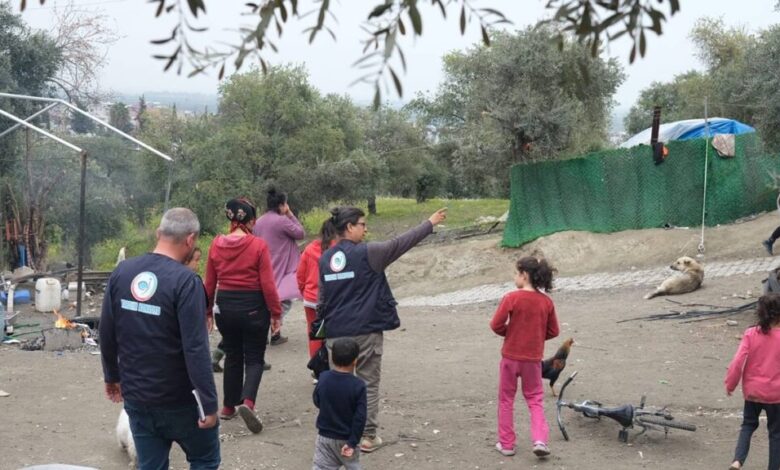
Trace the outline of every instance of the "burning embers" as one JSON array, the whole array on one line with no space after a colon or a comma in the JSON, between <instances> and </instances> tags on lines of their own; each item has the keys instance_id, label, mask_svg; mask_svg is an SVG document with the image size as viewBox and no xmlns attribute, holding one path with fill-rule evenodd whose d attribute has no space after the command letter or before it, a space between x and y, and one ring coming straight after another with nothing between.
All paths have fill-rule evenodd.
<instances>
[{"instance_id":1,"label":"burning embers","mask_svg":"<svg viewBox=\"0 0 780 470\"><path fill-rule=\"evenodd\" d=\"M84 344L92 346L98 345L93 337L93 332L87 324L73 322L61 314L56 310L53 311L57 318L54 324L54 328L43 330L44 342L43 350L51 350L80 349Z\"/></svg>"},{"instance_id":2,"label":"burning embers","mask_svg":"<svg viewBox=\"0 0 780 470\"><path fill-rule=\"evenodd\" d=\"M52 312L58 317L54 324L54 328L65 329L73 329L77 328L77 324L69 320L58 312L55 308ZM82 334L84 337L83 331Z\"/></svg>"},{"instance_id":3,"label":"burning embers","mask_svg":"<svg viewBox=\"0 0 780 470\"><path fill-rule=\"evenodd\" d=\"M37 350L51 351L78 350L86 348L94 352L98 345L97 340L97 330L92 328L97 326L97 319L92 317L86 318L76 318L73 321L67 318L56 310L52 311L57 318L51 328L45 328L41 331L42 336L22 341L21 349L32 351Z\"/></svg>"}]
</instances>

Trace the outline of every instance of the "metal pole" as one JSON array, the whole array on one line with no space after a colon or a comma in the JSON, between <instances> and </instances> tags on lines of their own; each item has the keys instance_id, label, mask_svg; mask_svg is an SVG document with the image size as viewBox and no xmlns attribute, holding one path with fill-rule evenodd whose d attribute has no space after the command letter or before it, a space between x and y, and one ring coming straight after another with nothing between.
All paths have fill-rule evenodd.
<instances>
[{"instance_id":1,"label":"metal pole","mask_svg":"<svg viewBox=\"0 0 780 470\"><path fill-rule=\"evenodd\" d=\"M28 122L32 120L36 117L46 112L59 105L59 103L52 103L26 118L24 121ZM12 126L1 133L0 134L0 138L1 138L8 134L12 132L20 126L23 125L18 123Z\"/></svg>"},{"instance_id":2,"label":"metal pole","mask_svg":"<svg viewBox=\"0 0 780 470\"><path fill-rule=\"evenodd\" d=\"M0 187L0 228L4 228L8 217L9 217L5 212L6 206L6 199L4 190ZM4 269L6 265L7 261L5 249L8 242L2 234L0 234L0 269ZM0 334L4 334L4 330L0 332L0 333ZM0 282L2 282L1 278Z\"/></svg>"},{"instance_id":3,"label":"metal pole","mask_svg":"<svg viewBox=\"0 0 780 470\"><path fill-rule=\"evenodd\" d=\"M139 140L118 129L104 121L94 116L67 102L60 100L64 105L77 112L95 121L125 138L168 161L172 161L173 159L167 155L159 151Z\"/></svg>"},{"instance_id":4,"label":"metal pole","mask_svg":"<svg viewBox=\"0 0 780 470\"><path fill-rule=\"evenodd\" d=\"M0 109L0 115L1 115L37 132L58 142L77 152L82 152L83 149L64 140L44 130L21 119L17 117L12 114Z\"/></svg>"},{"instance_id":5,"label":"metal pole","mask_svg":"<svg viewBox=\"0 0 780 470\"><path fill-rule=\"evenodd\" d=\"M61 99L47 98L25 95L15 94L0 92L0 97L13 98L62 104L74 111L79 113L87 117L127 139L157 155L166 160L172 160L172 158L155 149L141 141L136 139L106 122Z\"/></svg>"},{"instance_id":6,"label":"metal pole","mask_svg":"<svg viewBox=\"0 0 780 470\"><path fill-rule=\"evenodd\" d=\"M704 96L704 109L705 131L706 132L705 139L705 152L704 173L702 205L701 231L700 240L698 247L698 254L703 256L705 252L705 242L704 233L706 209L706 195L708 183L708 154L710 142L710 130L708 118L708 97Z\"/></svg>"},{"instance_id":7,"label":"metal pole","mask_svg":"<svg viewBox=\"0 0 780 470\"><path fill-rule=\"evenodd\" d=\"M80 153L81 157L81 173L79 215L78 260L77 287L77 317L81 316L82 310L84 249L85 251L85 230L86 218L85 209L86 187L86 172L87 152L79 147L68 142L1 109L0 114L17 123L33 130L67 147ZM71 104L61 99L46 98L24 95L5 93L0 92L0 97L61 104L99 123L105 127L168 161L172 163L173 159L105 122ZM169 177L169 189L170 187L170 175ZM34 115L28 118L32 119Z\"/></svg>"},{"instance_id":8,"label":"metal pole","mask_svg":"<svg viewBox=\"0 0 780 470\"><path fill-rule=\"evenodd\" d=\"M78 240L78 259L77 284L76 317L82 317L83 273L84 266L85 234L85 208L86 186L86 174L87 152L83 150L80 155L81 172L80 181L79 219Z\"/></svg>"},{"instance_id":9,"label":"metal pole","mask_svg":"<svg viewBox=\"0 0 780 470\"><path fill-rule=\"evenodd\" d=\"M167 184L165 196L164 209L164 213L168 211L169 205L171 188L172 184L173 166L174 161L173 160L168 163L169 167Z\"/></svg>"},{"instance_id":10,"label":"metal pole","mask_svg":"<svg viewBox=\"0 0 780 470\"><path fill-rule=\"evenodd\" d=\"M0 97L15 98L23 99L32 101L49 102L58 102L62 100L54 98L48 98L35 96L16 94L0 92Z\"/></svg>"}]
</instances>

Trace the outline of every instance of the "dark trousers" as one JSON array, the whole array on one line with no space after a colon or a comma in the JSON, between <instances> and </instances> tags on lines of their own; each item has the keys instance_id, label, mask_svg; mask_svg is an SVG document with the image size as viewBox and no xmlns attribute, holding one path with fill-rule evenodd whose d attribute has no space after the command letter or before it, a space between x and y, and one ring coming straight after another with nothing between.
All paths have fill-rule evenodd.
<instances>
[{"instance_id":1,"label":"dark trousers","mask_svg":"<svg viewBox=\"0 0 780 470\"><path fill-rule=\"evenodd\" d=\"M778 226L773 232L768 240L772 243L773 243L778 239L780 239L780 226Z\"/></svg>"},{"instance_id":2,"label":"dark trousers","mask_svg":"<svg viewBox=\"0 0 780 470\"><path fill-rule=\"evenodd\" d=\"M751 438L754 432L759 426L759 416L762 410L765 411L767 418L767 428L769 435L769 459L768 470L780 470L780 404L766 404L749 401L746 400L744 404L743 419L735 452L734 460L744 463L747 457L749 451Z\"/></svg>"},{"instance_id":3,"label":"dark trousers","mask_svg":"<svg viewBox=\"0 0 780 470\"><path fill-rule=\"evenodd\" d=\"M257 395L263 372L264 359L268 334L270 326L270 312L264 307L249 311L233 310L220 302L220 313L215 315L217 326L223 338L222 342L225 359L223 376L224 398L223 405L233 407L239 405L245 399L256 401Z\"/></svg>"},{"instance_id":4,"label":"dark trousers","mask_svg":"<svg viewBox=\"0 0 780 470\"><path fill-rule=\"evenodd\" d=\"M174 441L183 449L192 470L205 470L218 469L220 464L219 426L208 429L200 429L197 424L199 418L196 404L181 406L164 406L151 407L126 401L123 406L127 412L137 453L139 470L167 470L169 466L169 452Z\"/></svg>"}]
</instances>

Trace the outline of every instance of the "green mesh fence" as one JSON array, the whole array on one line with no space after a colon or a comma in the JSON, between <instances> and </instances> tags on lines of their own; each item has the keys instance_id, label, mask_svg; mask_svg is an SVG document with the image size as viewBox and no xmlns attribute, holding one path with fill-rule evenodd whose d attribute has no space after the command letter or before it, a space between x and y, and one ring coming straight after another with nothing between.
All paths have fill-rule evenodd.
<instances>
[{"instance_id":1,"label":"green mesh fence","mask_svg":"<svg viewBox=\"0 0 780 470\"><path fill-rule=\"evenodd\" d=\"M509 216L504 233L503 246L516 247L545 235L564 230L579 230L604 233L622 230L661 227L665 224L677 226L700 226L701 218L706 140L702 139L668 142L669 156L660 166L654 164L649 146L613 150L591 154L576 159L515 165L511 170L511 199ZM705 221L706 225L726 223L750 214L774 208L777 192L772 189L770 172L780 170L780 156L766 154L756 134L745 134L736 137L736 157L722 159L710 146Z\"/></svg>"}]
</instances>

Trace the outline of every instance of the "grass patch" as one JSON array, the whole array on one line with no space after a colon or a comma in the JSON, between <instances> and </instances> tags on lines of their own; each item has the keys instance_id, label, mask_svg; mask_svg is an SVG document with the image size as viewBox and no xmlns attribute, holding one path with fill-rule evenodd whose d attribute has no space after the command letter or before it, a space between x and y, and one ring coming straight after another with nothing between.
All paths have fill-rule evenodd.
<instances>
[{"instance_id":1,"label":"grass patch","mask_svg":"<svg viewBox=\"0 0 780 470\"><path fill-rule=\"evenodd\" d=\"M425 220L437 210L443 207L448 207L448 218L445 224L439 227L446 229L457 229L476 225L479 218L487 216L500 217L509 209L509 200L501 199L460 199L456 200L440 199L432 199L423 203L417 203L414 199L392 198L377 198L377 215L371 215L366 218L369 230L368 239L381 240L392 238ZM329 211L324 209L316 209L301 215L301 221L304 226L308 238L314 238L319 231L323 221L330 217ZM356 205L368 213L366 203Z\"/></svg>"},{"instance_id":2,"label":"grass patch","mask_svg":"<svg viewBox=\"0 0 780 470\"><path fill-rule=\"evenodd\" d=\"M377 198L377 215L368 216L367 221L369 229L368 240L384 240L400 234L425 220L434 212L443 207L449 207L447 224L438 226L443 229L457 229L476 225L478 218L488 216L499 217L509 209L509 201L501 199L488 199L458 200L434 199L419 204L413 199L391 198ZM143 228L130 221L124 223L121 233L115 238L103 241L92 249L93 270L112 270L115 265L118 252L121 247L126 247L126 258L134 257L152 251L155 245L155 230L158 225L161 215L156 215ZM316 238L323 221L331 215L327 209L316 209L301 215L301 221L306 231L307 241ZM202 233L197 242L203 253L199 274L204 275L206 255L215 235ZM366 203L357 205L368 214Z\"/></svg>"},{"instance_id":3,"label":"grass patch","mask_svg":"<svg viewBox=\"0 0 780 470\"><path fill-rule=\"evenodd\" d=\"M125 246L126 258L134 257L153 250L155 243L155 230L159 223L159 219L147 223L145 227L141 227L134 223L129 221L124 221L121 233L115 238L108 239L101 242L92 248L92 263L94 269L110 271L115 267L118 253L121 248Z\"/></svg>"}]
</instances>

